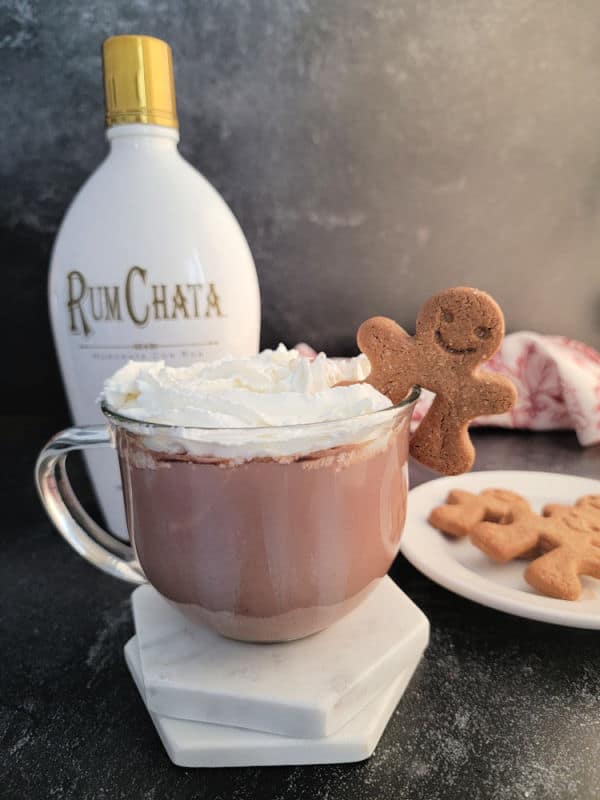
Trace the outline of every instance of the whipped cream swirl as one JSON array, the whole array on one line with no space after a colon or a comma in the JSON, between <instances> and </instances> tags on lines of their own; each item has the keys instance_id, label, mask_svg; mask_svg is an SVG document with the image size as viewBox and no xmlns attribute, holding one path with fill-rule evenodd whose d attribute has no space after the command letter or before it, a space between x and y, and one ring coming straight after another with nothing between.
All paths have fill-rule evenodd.
<instances>
[{"instance_id":1,"label":"whipped cream swirl","mask_svg":"<svg viewBox=\"0 0 600 800\"><path fill-rule=\"evenodd\" d=\"M199 362L187 367L171 367L162 362L130 362L115 373L105 382L102 398L109 408L141 423L160 423L180 427L180 432L149 431L144 441L151 449L166 450L180 449L199 455L241 458L298 454L371 439L374 422L361 417L391 407L390 400L364 381L370 370L369 360L363 355L349 359L331 359L321 352L313 361L303 357L295 350L280 345L276 350L266 350L255 356L243 358L229 357L209 362ZM281 426L299 426L304 423L321 423L338 422L327 435L327 426L280 431Z\"/></svg>"}]
</instances>

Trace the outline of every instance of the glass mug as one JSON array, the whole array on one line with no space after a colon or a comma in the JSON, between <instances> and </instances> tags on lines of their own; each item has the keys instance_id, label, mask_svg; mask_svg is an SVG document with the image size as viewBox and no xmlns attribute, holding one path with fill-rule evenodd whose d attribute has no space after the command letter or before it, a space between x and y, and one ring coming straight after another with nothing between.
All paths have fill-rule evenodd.
<instances>
[{"instance_id":1,"label":"glass mug","mask_svg":"<svg viewBox=\"0 0 600 800\"><path fill-rule=\"evenodd\" d=\"M40 453L36 467L36 484L47 513L64 539L83 557L105 572L135 584L148 582L192 620L203 622L229 638L252 641L280 641L300 638L324 629L354 609L387 572L397 554L405 519L408 485L408 453L410 418L420 390L415 387L403 403L349 420L260 428L211 429L140 422L102 407L109 424L70 428L52 438ZM69 451L115 446L119 456L130 544L117 539L94 522L80 505L70 485L65 464ZM242 439L247 449L272 448L276 457L233 458ZM295 445L308 438L324 446L305 455L293 456ZM360 440L352 442L352 422L360 426Z\"/></svg>"}]
</instances>

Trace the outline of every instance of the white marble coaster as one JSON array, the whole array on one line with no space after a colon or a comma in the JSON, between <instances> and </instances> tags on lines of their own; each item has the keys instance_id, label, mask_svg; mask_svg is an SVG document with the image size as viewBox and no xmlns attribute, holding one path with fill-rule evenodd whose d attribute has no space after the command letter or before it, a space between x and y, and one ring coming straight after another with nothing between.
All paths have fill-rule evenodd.
<instances>
[{"instance_id":1,"label":"white marble coaster","mask_svg":"<svg viewBox=\"0 0 600 800\"><path fill-rule=\"evenodd\" d=\"M298 641L276 644L253 644L229 640L200 625L193 625L173 606L148 585L135 589L132 600L148 708L155 713L177 718L245 728L292 737L304 738L329 736L348 722L382 689L389 686L408 664L421 654L428 642L429 624L426 617L387 576L365 601L346 617L322 632Z\"/></svg>"},{"instance_id":2,"label":"white marble coaster","mask_svg":"<svg viewBox=\"0 0 600 800\"><path fill-rule=\"evenodd\" d=\"M419 656L403 670L399 676L346 725L330 737L306 739L291 738L239 728L171 718L150 712L151 717L169 757L176 765L184 767L230 767L341 763L364 760L372 754L387 724L407 686L418 664ZM127 664L142 698L147 706L137 637L133 636L124 649Z\"/></svg>"}]
</instances>

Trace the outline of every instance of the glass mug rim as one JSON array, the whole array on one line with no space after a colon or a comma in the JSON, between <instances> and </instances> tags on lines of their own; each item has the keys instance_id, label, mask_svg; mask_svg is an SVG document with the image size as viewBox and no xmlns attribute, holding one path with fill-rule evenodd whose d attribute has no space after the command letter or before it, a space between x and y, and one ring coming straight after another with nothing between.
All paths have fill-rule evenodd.
<instances>
[{"instance_id":1,"label":"glass mug rim","mask_svg":"<svg viewBox=\"0 0 600 800\"><path fill-rule=\"evenodd\" d=\"M269 432L296 432L307 429L314 430L319 427L333 426L354 421L385 421L387 415L393 416L399 411L412 408L420 398L421 392L421 387L413 385L406 396L399 402L389 407L362 414L326 420L267 426L248 426L232 427L185 425L170 423L161 423L133 418L112 409L103 399L100 404L101 411L110 422L118 427L124 427L130 431L142 433L152 429L159 430L163 432L172 431L181 437L181 431L200 431L208 434L220 432L235 434L259 434Z\"/></svg>"}]
</instances>

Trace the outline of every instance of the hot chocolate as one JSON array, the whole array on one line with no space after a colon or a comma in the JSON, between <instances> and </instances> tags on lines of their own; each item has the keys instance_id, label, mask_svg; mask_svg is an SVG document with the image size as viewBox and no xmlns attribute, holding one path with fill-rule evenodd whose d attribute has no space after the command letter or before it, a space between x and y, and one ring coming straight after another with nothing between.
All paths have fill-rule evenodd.
<instances>
[{"instance_id":1,"label":"hot chocolate","mask_svg":"<svg viewBox=\"0 0 600 800\"><path fill-rule=\"evenodd\" d=\"M115 374L105 387L104 400L108 416L114 415L130 536L148 581L192 618L201 620L225 635L259 642L299 638L326 627L357 605L387 571L397 552L406 511L408 430L411 404L392 408L389 399L362 382L370 367L364 357L337 363L320 355L313 363L282 347L251 359L227 360L178 369L152 364L132 363Z\"/></svg>"}]
</instances>

